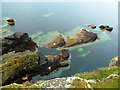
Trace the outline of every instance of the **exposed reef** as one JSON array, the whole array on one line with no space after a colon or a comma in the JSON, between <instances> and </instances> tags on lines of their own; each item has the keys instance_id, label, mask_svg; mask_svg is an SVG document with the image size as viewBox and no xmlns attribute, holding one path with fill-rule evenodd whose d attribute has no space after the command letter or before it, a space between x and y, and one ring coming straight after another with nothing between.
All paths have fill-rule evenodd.
<instances>
[{"instance_id":1,"label":"exposed reef","mask_svg":"<svg viewBox=\"0 0 120 90\"><path fill-rule=\"evenodd\" d=\"M58 47L66 48L74 46L79 45L86 43L93 42L97 39L98 39L98 38L97 34L86 30L87 29L83 29L78 33L76 33L73 37L69 37L69 36L65 38L61 36L63 35L59 34L55 37L48 43L47 44L46 46L49 48L60 48Z\"/></svg>"}]
</instances>

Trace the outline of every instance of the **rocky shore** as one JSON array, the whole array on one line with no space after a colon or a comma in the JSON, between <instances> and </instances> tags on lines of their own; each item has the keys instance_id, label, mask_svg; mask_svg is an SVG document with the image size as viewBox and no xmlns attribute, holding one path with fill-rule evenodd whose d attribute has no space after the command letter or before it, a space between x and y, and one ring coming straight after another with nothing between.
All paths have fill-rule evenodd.
<instances>
[{"instance_id":1,"label":"rocky shore","mask_svg":"<svg viewBox=\"0 0 120 90\"><path fill-rule=\"evenodd\" d=\"M118 71L120 68L119 69L120 63L120 61L118 57L112 59L109 65L109 67L104 68L100 68L96 70L91 72L79 73L72 76L68 77L57 78L49 80L42 80L35 82L31 82L32 78L33 77L37 75L43 76L48 75L54 71L56 71L62 68L69 66L69 65L66 61L68 60L70 56L70 52L66 49L68 48L87 43L94 42L99 38L97 34L93 32L89 31L85 29L82 29L73 36L69 36L69 35L66 37L59 33L48 42L46 45L47 48L60 48L60 52L58 54L50 55L43 55L44 59L42 63L40 62L41 60L40 53L38 52L39 47L37 43L35 43L27 33L21 32L17 32L0 38L0 46L2 47L0 50L0 62L1 60L0 66L2 77L2 81L0 81L2 85L0 88L8 89L9 88L31 88L44 89L48 89L53 88L53 90L57 88L63 89L80 88L87 88L91 89L100 88L118 88L118 78L120 78ZM113 27L108 26L104 25L99 26L100 30L112 31ZM15 20L11 18L10 18L6 20L8 26L12 26L15 25ZM96 27L97 26L91 24L87 26L91 28L95 30Z\"/></svg>"},{"instance_id":2,"label":"rocky shore","mask_svg":"<svg viewBox=\"0 0 120 90\"><path fill-rule=\"evenodd\" d=\"M15 82L18 83L23 83L23 82L31 80L33 76L39 75L38 74L42 76L50 74L53 71L57 69L57 70L62 67L66 67L70 64L66 63L63 62L69 58L69 54L70 55L68 50L63 49L60 54L54 55L48 55L42 64L41 62L40 64L40 58L38 50L38 48L37 44L33 41L32 40L27 33L17 32L12 35L2 38L1 44L2 48L1 52L0 61L2 61L2 63L0 65L2 72L1 70L2 76L2 85L7 85Z\"/></svg>"},{"instance_id":3,"label":"rocky shore","mask_svg":"<svg viewBox=\"0 0 120 90\"><path fill-rule=\"evenodd\" d=\"M118 90L119 88L118 80L120 77L119 71L120 69L118 66L111 66L113 67L108 67L100 68L94 71L90 72L82 73L78 73L74 75L69 77L57 78L49 80L42 81L38 81L34 83L28 82L26 82L22 84L18 84L14 83L0 88L34 88L43 90L46 89L50 89L55 90L59 88L59 90L71 89L75 89L76 88L81 89L85 88L86 89L95 90L99 88L111 88L115 90Z\"/></svg>"}]
</instances>

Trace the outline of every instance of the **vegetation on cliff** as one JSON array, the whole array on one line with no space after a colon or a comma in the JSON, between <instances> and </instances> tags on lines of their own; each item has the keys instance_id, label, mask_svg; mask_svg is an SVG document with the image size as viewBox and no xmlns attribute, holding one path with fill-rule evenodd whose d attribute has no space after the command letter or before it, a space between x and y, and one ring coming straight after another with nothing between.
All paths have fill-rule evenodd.
<instances>
[{"instance_id":1,"label":"vegetation on cliff","mask_svg":"<svg viewBox=\"0 0 120 90\"><path fill-rule=\"evenodd\" d=\"M117 89L119 88L118 84L120 84L119 80L117 79L120 78L119 72L118 72L120 69L120 68L116 67L108 67L104 68L101 68L94 71L85 73L81 73L75 74L75 75L71 77L59 78L43 81L38 81L35 83L26 82L22 84L18 84L14 83L10 85L7 85L1 88L7 89L10 88L37 88L35 89L39 88L37 89L42 88L69 88L67 89L76 88L91 88L95 90L97 90L99 88L113 88ZM56 82L58 83L55 83Z\"/></svg>"}]
</instances>

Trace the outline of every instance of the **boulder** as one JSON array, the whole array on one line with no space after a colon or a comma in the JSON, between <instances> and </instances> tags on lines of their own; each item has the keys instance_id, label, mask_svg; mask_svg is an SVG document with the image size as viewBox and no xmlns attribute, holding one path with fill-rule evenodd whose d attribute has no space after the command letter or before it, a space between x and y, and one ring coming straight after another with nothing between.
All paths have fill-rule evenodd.
<instances>
[{"instance_id":1,"label":"boulder","mask_svg":"<svg viewBox=\"0 0 120 90\"><path fill-rule=\"evenodd\" d=\"M99 27L101 30L112 31L113 29L114 28L107 25L100 25Z\"/></svg>"},{"instance_id":2,"label":"boulder","mask_svg":"<svg viewBox=\"0 0 120 90\"><path fill-rule=\"evenodd\" d=\"M15 25L15 20L12 18L7 18L7 20L6 20L8 25L11 26Z\"/></svg>"},{"instance_id":3,"label":"boulder","mask_svg":"<svg viewBox=\"0 0 120 90\"><path fill-rule=\"evenodd\" d=\"M7 18L7 22L14 22L14 19L12 18Z\"/></svg>"},{"instance_id":4,"label":"boulder","mask_svg":"<svg viewBox=\"0 0 120 90\"><path fill-rule=\"evenodd\" d=\"M91 24L87 26L91 28L94 29L96 28L96 25Z\"/></svg>"}]
</instances>

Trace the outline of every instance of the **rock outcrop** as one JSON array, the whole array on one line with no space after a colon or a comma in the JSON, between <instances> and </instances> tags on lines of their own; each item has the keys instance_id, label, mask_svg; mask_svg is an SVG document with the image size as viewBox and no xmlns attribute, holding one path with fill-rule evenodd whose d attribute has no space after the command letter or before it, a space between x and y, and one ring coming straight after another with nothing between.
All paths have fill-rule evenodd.
<instances>
[{"instance_id":1,"label":"rock outcrop","mask_svg":"<svg viewBox=\"0 0 120 90\"><path fill-rule=\"evenodd\" d=\"M101 30L112 31L113 29L114 28L107 25L100 25L99 27Z\"/></svg>"},{"instance_id":2,"label":"rock outcrop","mask_svg":"<svg viewBox=\"0 0 120 90\"><path fill-rule=\"evenodd\" d=\"M73 37L72 38L68 37L67 36L66 43L63 47L65 48L74 46L83 44L91 42L93 42L98 39L98 38L97 34L86 30L87 29L81 29L83 30L78 33L75 33L77 34Z\"/></svg>"},{"instance_id":3,"label":"rock outcrop","mask_svg":"<svg viewBox=\"0 0 120 90\"><path fill-rule=\"evenodd\" d=\"M6 53L14 51L17 52L22 52L26 50L34 51L36 47L37 48L38 47L36 43L32 41L30 37L29 37L27 33L19 32L18 32L14 33L14 34L3 38L0 43L0 46L2 46L2 51L1 49L2 54L6 54Z\"/></svg>"},{"instance_id":4,"label":"rock outcrop","mask_svg":"<svg viewBox=\"0 0 120 90\"><path fill-rule=\"evenodd\" d=\"M58 35L54 38L48 43L47 42L47 47L50 48L60 48L58 47L66 48L74 46L79 45L86 43L93 42L97 39L98 39L98 38L97 34L86 30L87 29L82 29L79 33L75 33L77 34L72 37L67 36L69 37L66 38L63 38L61 34Z\"/></svg>"},{"instance_id":5,"label":"rock outcrop","mask_svg":"<svg viewBox=\"0 0 120 90\"><path fill-rule=\"evenodd\" d=\"M11 26L15 25L15 20L12 18L7 18L7 20L6 20L8 25Z\"/></svg>"},{"instance_id":6,"label":"rock outcrop","mask_svg":"<svg viewBox=\"0 0 120 90\"><path fill-rule=\"evenodd\" d=\"M89 27L93 29L97 28L96 27L96 25L90 24L91 25L86 25Z\"/></svg>"},{"instance_id":7,"label":"rock outcrop","mask_svg":"<svg viewBox=\"0 0 120 90\"><path fill-rule=\"evenodd\" d=\"M43 63L40 63L40 57L38 53L38 47L36 43L29 37L27 33L17 32L12 35L5 37L1 40L2 52L1 56L0 57L0 61L2 61L2 63L0 65L2 71L1 72L3 76L2 79L2 85L5 85L16 82L17 83L23 83L24 81L31 80L33 76L40 74L42 76L50 74L52 71L57 70L62 67L66 67L70 64L66 63L64 63L69 57L70 56L68 50L63 49L60 54L56 55L51 55L47 56Z\"/></svg>"},{"instance_id":8,"label":"rock outcrop","mask_svg":"<svg viewBox=\"0 0 120 90\"><path fill-rule=\"evenodd\" d=\"M34 43L28 35L27 33L17 32L12 35L2 38L0 44L2 47L1 52L0 61L2 61L1 65L0 65L2 72L1 70L2 74L2 83L3 85L7 84L11 84L9 83L14 82L15 78L19 77L21 75L17 74L19 75L15 77L14 76L14 74L16 74L20 72L18 71L20 71L25 68L25 69L29 69L35 67L37 64L38 66L38 57L39 59L38 52L38 48L36 43ZM14 77L14 79L13 82L11 78L13 78Z\"/></svg>"},{"instance_id":9,"label":"rock outcrop","mask_svg":"<svg viewBox=\"0 0 120 90\"><path fill-rule=\"evenodd\" d=\"M53 38L47 45L48 48L55 48L64 46L66 42L65 41L61 34L57 34L56 37Z\"/></svg>"}]
</instances>

